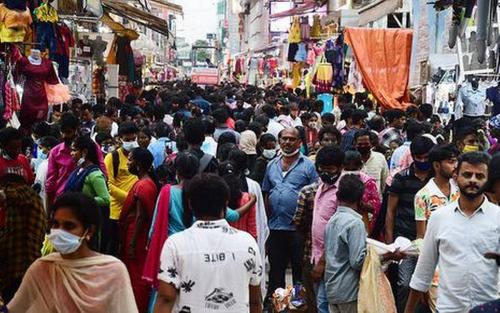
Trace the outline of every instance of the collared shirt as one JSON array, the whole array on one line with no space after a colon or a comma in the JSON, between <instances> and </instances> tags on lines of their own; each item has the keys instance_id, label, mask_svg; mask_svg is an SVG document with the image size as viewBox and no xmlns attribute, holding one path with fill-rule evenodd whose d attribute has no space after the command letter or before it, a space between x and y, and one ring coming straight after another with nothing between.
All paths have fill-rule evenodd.
<instances>
[{"instance_id":1,"label":"collared shirt","mask_svg":"<svg viewBox=\"0 0 500 313\"><path fill-rule=\"evenodd\" d=\"M463 106L463 115L472 117L483 116L485 113L486 97L486 93L483 88L479 88L474 90L470 84L468 84L460 88L457 99L456 105Z\"/></svg>"},{"instance_id":2,"label":"collared shirt","mask_svg":"<svg viewBox=\"0 0 500 313\"><path fill-rule=\"evenodd\" d=\"M45 188L47 194L55 194L56 197L61 194L64 190L67 180L72 172L77 166L71 156L71 149L63 142L52 149L49 153L47 175ZM96 150L100 168L104 175L107 175L106 167L104 164L101 148L96 144Z\"/></svg>"},{"instance_id":3,"label":"collared shirt","mask_svg":"<svg viewBox=\"0 0 500 313\"><path fill-rule=\"evenodd\" d=\"M449 183L450 189L450 195L448 196L444 195L443 193L436 184L433 177L423 188L419 190L415 196L415 221L427 221L430 217L433 212L438 208L443 207L452 202L458 200L459 196L459 192L458 188L456 184L452 179Z\"/></svg>"},{"instance_id":4,"label":"collared shirt","mask_svg":"<svg viewBox=\"0 0 500 313\"><path fill-rule=\"evenodd\" d=\"M284 129L283 125L272 119L270 119L268 124L267 127L267 132L265 132L271 134L277 139L278 139L279 133Z\"/></svg>"},{"instance_id":5,"label":"collared shirt","mask_svg":"<svg viewBox=\"0 0 500 313\"><path fill-rule=\"evenodd\" d=\"M159 280L172 284L179 290L173 312L187 312L196 313L219 312L241 313L249 312L249 296L248 285L259 286L263 275L263 267L258 246L254 238L249 234L231 227L224 219L214 221L197 221L189 229L173 235L168 238L161 253Z\"/></svg>"},{"instance_id":6,"label":"collared shirt","mask_svg":"<svg viewBox=\"0 0 500 313\"><path fill-rule=\"evenodd\" d=\"M379 153L380 152L371 151L370 157L363 165L362 171L366 174L370 176L375 179L377 186L378 192L382 194L383 188L384 190L386 180L389 175L389 171L388 167L387 162L383 154Z\"/></svg>"},{"instance_id":7,"label":"collared shirt","mask_svg":"<svg viewBox=\"0 0 500 313\"><path fill-rule=\"evenodd\" d=\"M358 297L360 274L366 254L366 242L367 234L361 215L350 208L341 206L328 222L325 233L325 258L326 264L324 277L325 281L327 297L330 304L341 304L356 301Z\"/></svg>"},{"instance_id":8,"label":"collared shirt","mask_svg":"<svg viewBox=\"0 0 500 313\"><path fill-rule=\"evenodd\" d=\"M395 169L401 165L400 162L406 152L410 150L411 141L405 141L401 146L395 149L391 157L390 161L389 168L391 171Z\"/></svg>"},{"instance_id":9,"label":"collared shirt","mask_svg":"<svg viewBox=\"0 0 500 313\"><path fill-rule=\"evenodd\" d=\"M269 203L270 209L269 224L270 230L294 230L296 229L292 222L293 216L296 210L299 192L305 186L317 181L318 177L314 164L304 156L300 155L296 161L289 169L285 176L283 174L282 157L276 158L269 162L263 181L262 190L269 194Z\"/></svg>"},{"instance_id":10,"label":"collared shirt","mask_svg":"<svg viewBox=\"0 0 500 313\"><path fill-rule=\"evenodd\" d=\"M431 284L436 266L439 264L440 273L439 290L437 302L437 311L444 313L456 313L467 312L474 307L497 298L498 268L495 260L489 260L484 257L485 252L498 251L500 244L500 208L488 201L485 197L480 207L470 216L466 216L460 208L457 201L435 211L430 218L421 253L419 257L415 272L410 283L411 288L422 292L427 291Z\"/></svg>"},{"instance_id":11,"label":"collared shirt","mask_svg":"<svg viewBox=\"0 0 500 313\"><path fill-rule=\"evenodd\" d=\"M216 156L217 151L217 147L218 145L214 138L210 136L206 136L201 148L204 153L210 154L214 156Z\"/></svg>"},{"instance_id":12,"label":"collared shirt","mask_svg":"<svg viewBox=\"0 0 500 313\"><path fill-rule=\"evenodd\" d=\"M211 111L210 110L212 104L211 103L200 96L199 96L192 100L191 99L191 103L195 104L197 106L202 110L203 114L207 114Z\"/></svg>"},{"instance_id":13,"label":"collared shirt","mask_svg":"<svg viewBox=\"0 0 500 313\"><path fill-rule=\"evenodd\" d=\"M306 264L311 264L312 244L311 232L313 216L314 206L314 201L316 193L318 189L318 183L314 183L303 187L299 194L297 209L293 218L293 223L297 226L297 230L301 232L304 238L304 259L303 259Z\"/></svg>"},{"instance_id":14,"label":"collared shirt","mask_svg":"<svg viewBox=\"0 0 500 313\"><path fill-rule=\"evenodd\" d=\"M166 137L162 137L157 139L154 143L152 143L148 146L148 150L152 153L153 157L153 164L155 169L159 167L165 160L167 150L170 150L170 153L174 153L177 152L176 143L170 139Z\"/></svg>"}]
</instances>

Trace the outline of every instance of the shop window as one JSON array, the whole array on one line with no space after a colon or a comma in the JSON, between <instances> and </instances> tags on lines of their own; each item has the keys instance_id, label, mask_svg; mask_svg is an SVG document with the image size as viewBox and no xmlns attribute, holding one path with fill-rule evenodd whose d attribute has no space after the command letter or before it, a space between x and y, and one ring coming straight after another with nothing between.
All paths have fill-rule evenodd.
<instances>
[{"instance_id":1,"label":"shop window","mask_svg":"<svg viewBox=\"0 0 500 313\"><path fill-rule=\"evenodd\" d=\"M410 15L409 11L404 13L393 13L388 15L387 20L387 27L390 28L410 28L411 26Z\"/></svg>"}]
</instances>

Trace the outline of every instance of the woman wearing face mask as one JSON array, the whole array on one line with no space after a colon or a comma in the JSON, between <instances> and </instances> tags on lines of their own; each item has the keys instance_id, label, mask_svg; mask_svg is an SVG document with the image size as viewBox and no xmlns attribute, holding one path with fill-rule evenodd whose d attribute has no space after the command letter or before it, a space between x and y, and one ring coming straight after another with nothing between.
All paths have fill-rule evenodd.
<instances>
[{"instance_id":1,"label":"woman wearing face mask","mask_svg":"<svg viewBox=\"0 0 500 313\"><path fill-rule=\"evenodd\" d=\"M277 153L277 141L275 137L271 134L263 134L260 138L259 142L258 147L261 152L260 156L256 160L254 168L251 171L250 178L261 184L264 178L268 162L276 157Z\"/></svg>"},{"instance_id":2,"label":"woman wearing face mask","mask_svg":"<svg viewBox=\"0 0 500 313\"><path fill-rule=\"evenodd\" d=\"M24 277L20 287L13 299L7 306L9 312L13 313L64 312L79 312L138 313L134 299L129 277L125 267L119 260L111 256L97 253L90 247L89 243L99 227L99 213L95 201L91 198L81 193L75 193L69 192L62 195L55 201L52 211L52 228L49 235L49 240L60 253L53 253L34 262L29 268Z\"/></svg>"},{"instance_id":3,"label":"woman wearing face mask","mask_svg":"<svg viewBox=\"0 0 500 313\"><path fill-rule=\"evenodd\" d=\"M148 307L149 297L151 290L150 285L142 279L142 275L146 259L148 235L151 225L157 197L158 193L158 188L151 173L153 162L153 156L148 149L140 148L136 148L129 154L128 163L129 172L139 178L128 194L121 212L119 223L121 236L120 241L121 245L120 252L121 259L125 264L130 275L135 298L139 312L146 312Z\"/></svg>"}]
</instances>

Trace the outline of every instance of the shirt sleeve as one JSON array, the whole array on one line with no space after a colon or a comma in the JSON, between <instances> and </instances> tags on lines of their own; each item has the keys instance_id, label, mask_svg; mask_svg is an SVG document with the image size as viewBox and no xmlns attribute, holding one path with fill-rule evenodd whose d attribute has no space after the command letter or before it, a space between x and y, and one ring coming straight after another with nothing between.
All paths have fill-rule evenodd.
<instances>
[{"instance_id":1,"label":"shirt sleeve","mask_svg":"<svg viewBox=\"0 0 500 313\"><path fill-rule=\"evenodd\" d=\"M93 175L89 175L88 179L89 179L95 194L94 198L98 206L105 206L109 205L110 201L110 197L106 183L106 182L105 178L103 174L99 172L96 173L98 174Z\"/></svg>"},{"instance_id":2,"label":"shirt sleeve","mask_svg":"<svg viewBox=\"0 0 500 313\"><path fill-rule=\"evenodd\" d=\"M430 288L438 261L439 257L437 234L439 223L439 221L434 214L429 221L426 233L424 238L422 250L417 263L416 269L413 275L410 283L410 287L415 290L422 292L426 292Z\"/></svg>"},{"instance_id":3,"label":"shirt sleeve","mask_svg":"<svg viewBox=\"0 0 500 313\"><path fill-rule=\"evenodd\" d=\"M382 158L381 161L382 172L381 173L380 190L381 188L380 193L383 193L384 189L387 179L390 174L389 172L389 168L387 163L385 160L385 158Z\"/></svg>"},{"instance_id":4,"label":"shirt sleeve","mask_svg":"<svg viewBox=\"0 0 500 313\"><path fill-rule=\"evenodd\" d=\"M293 222L296 226L300 226L302 223L303 217L305 210L306 201L305 186L299 193L298 197L297 208L295 214L293 218Z\"/></svg>"},{"instance_id":5,"label":"shirt sleeve","mask_svg":"<svg viewBox=\"0 0 500 313\"><path fill-rule=\"evenodd\" d=\"M270 178L270 173L271 163L270 163L265 170L264 178L262 182L262 191L268 193L269 193L272 188L272 186Z\"/></svg>"},{"instance_id":6,"label":"shirt sleeve","mask_svg":"<svg viewBox=\"0 0 500 313\"><path fill-rule=\"evenodd\" d=\"M57 180L58 168L56 160L55 152L59 150L51 150L53 151L49 153L48 162L48 166L46 180L45 187L47 195L48 194L55 194L57 190L57 186L56 184Z\"/></svg>"},{"instance_id":7,"label":"shirt sleeve","mask_svg":"<svg viewBox=\"0 0 500 313\"><path fill-rule=\"evenodd\" d=\"M416 195L414 200L415 220L418 221L425 221L427 220L426 215L427 207L427 203L425 195L425 193L422 188L420 191L418 191Z\"/></svg>"},{"instance_id":8,"label":"shirt sleeve","mask_svg":"<svg viewBox=\"0 0 500 313\"><path fill-rule=\"evenodd\" d=\"M309 172L308 174L309 180L307 184L307 185L312 184L318 181L319 177L319 176L315 167L312 163L311 163L309 167Z\"/></svg>"},{"instance_id":9,"label":"shirt sleeve","mask_svg":"<svg viewBox=\"0 0 500 313\"><path fill-rule=\"evenodd\" d=\"M348 245L349 249L349 262L352 268L356 270L361 270L367 252L366 249L366 241L367 235L364 223L360 220L359 222L357 221L351 225L352 226L348 229L346 241Z\"/></svg>"},{"instance_id":10,"label":"shirt sleeve","mask_svg":"<svg viewBox=\"0 0 500 313\"><path fill-rule=\"evenodd\" d=\"M121 202L124 202L128 194L128 192L124 191L117 186L116 183L116 179L113 174L112 174L108 176L108 178L109 194ZM104 161L105 165L105 167L108 173L113 173L113 166L112 153L109 153L106 157Z\"/></svg>"},{"instance_id":11,"label":"shirt sleeve","mask_svg":"<svg viewBox=\"0 0 500 313\"><path fill-rule=\"evenodd\" d=\"M262 260L259 248L256 242L252 239L251 245L248 250L250 258L245 264L247 270L251 269L250 278L250 285L255 286L260 286L263 275L263 269ZM256 266L252 266L253 263Z\"/></svg>"},{"instance_id":12,"label":"shirt sleeve","mask_svg":"<svg viewBox=\"0 0 500 313\"><path fill-rule=\"evenodd\" d=\"M158 279L163 282L172 284L175 288L179 289L180 285L180 274L179 261L177 257L177 253L175 244L171 237L168 238L163 247L160 258L160 270L158 275Z\"/></svg>"},{"instance_id":13,"label":"shirt sleeve","mask_svg":"<svg viewBox=\"0 0 500 313\"><path fill-rule=\"evenodd\" d=\"M401 176L399 173L394 176L391 186L389 187L389 191L390 193L399 194L402 192L403 186L403 182L401 178Z\"/></svg>"},{"instance_id":14,"label":"shirt sleeve","mask_svg":"<svg viewBox=\"0 0 500 313\"><path fill-rule=\"evenodd\" d=\"M235 222L239 220L240 216L240 214L236 211L230 208L227 208L225 216L225 219L229 222Z\"/></svg>"}]
</instances>

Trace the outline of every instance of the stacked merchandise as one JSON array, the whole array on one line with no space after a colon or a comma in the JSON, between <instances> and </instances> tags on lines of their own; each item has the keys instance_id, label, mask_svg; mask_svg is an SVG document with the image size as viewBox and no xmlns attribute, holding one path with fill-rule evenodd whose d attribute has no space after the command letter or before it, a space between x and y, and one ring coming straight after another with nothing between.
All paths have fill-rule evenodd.
<instances>
[{"instance_id":1,"label":"stacked merchandise","mask_svg":"<svg viewBox=\"0 0 500 313\"><path fill-rule=\"evenodd\" d=\"M119 96L120 99L124 100L127 94L133 93L133 83L136 75L135 66L134 54L131 45L131 39L126 36L115 35L115 37L108 55L107 58L107 64L119 64L119 78L118 80Z\"/></svg>"}]
</instances>

